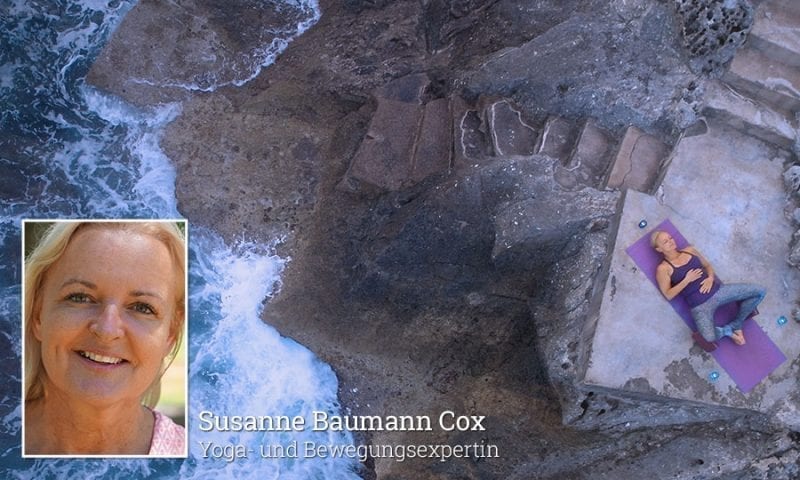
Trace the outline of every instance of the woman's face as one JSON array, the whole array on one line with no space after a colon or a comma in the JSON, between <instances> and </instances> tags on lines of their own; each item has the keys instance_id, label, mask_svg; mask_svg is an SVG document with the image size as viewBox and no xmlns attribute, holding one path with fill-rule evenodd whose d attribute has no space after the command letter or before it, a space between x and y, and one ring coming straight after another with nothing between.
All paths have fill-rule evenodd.
<instances>
[{"instance_id":1,"label":"woman's face","mask_svg":"<svg viewBox=\"0 0 800 480\"><path fill-rule=\"evenodd\" d=\"M662 253L668 251L675 250L677 247L676 243L671 235L665 232L658 233L656 240L656 249Z\"/></svg>"},{"instance_id":2,"label":"woman's face","mask_svg":"<svg viewBox=\"0 0 800 480\"><path fill-rule=\"evenodd\" d=\"M83 401L99 406L128 401L139 403L143 394L157 376L174 340L171 330L176 304L176 280L171 257L166 246L155 238L139 233L91 227L74 235L63 254L46 272L39 292L41 305L33 323L34 334L41 343L41 352L45 373L45 392L62 400Z\"/></svg>"}]
</instances>

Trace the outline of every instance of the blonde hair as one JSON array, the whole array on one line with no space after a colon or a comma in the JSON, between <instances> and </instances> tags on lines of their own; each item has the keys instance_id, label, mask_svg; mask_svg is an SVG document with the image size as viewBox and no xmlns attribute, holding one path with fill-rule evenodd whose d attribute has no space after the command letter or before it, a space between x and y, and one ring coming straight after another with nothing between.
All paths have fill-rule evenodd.
<instances>
[{"instance_id":1,"label":"blonde hair","mask_svg":"<svg viewBox=\"0 0 800 480\"><path fill-rule=\"evenodd\" d=\"M657 230L652 233L650 237L650 241L651 247L655 249L657 246L657 242L658 236L662 233L667 233L661 230Z\"/></svg>"},{"instance_id":2,"label":"blonde hair","mask_svg":"<svg viewBox=\"0 0 800 480\"><path fill-rule=\"evenodd\" d=\"M178 294L176 299L175 312L170 330L174 340L173 347L164 360L159 374L144 393L142 403L151 409L157 403L160 395L161 378L178 352L182 338L186 314L185 309L185 283L186 269L185 236L176 222L159 221L139 222L96 222L92 221L78 222L55 222L44 234L34 250L25 260L24 329L25 353L24 358L25 380L25 402L44 396L43 369L41 358L41 345L33 333L33 320L41 308L40 290L44 276L52 265L61 258L70 242L77 232L90 229L109 229L137 233L153 237L166 246L173 261L176 272Z\"/></svg>"}]
</instances>

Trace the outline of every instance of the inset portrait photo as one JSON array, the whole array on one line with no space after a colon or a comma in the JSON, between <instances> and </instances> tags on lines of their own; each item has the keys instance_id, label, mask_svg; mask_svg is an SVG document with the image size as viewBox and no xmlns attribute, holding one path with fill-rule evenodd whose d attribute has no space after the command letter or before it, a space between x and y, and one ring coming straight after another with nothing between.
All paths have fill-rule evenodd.
<instances>
[{"instance_id":1,"label":"inset portrait photo","mask_svg":"<svg viewBox=\"0 0 800 480\"><path fill-rule=\"evenodd\" d=\"M187 302L187 259L186 222L182 220L120 220L54 221L26 220L22 221L24 254L23 283L23 456L125 457L130 456L185 457L187 453L186 420L187 368L185 349Z\"/></svg>"}]
</instances>

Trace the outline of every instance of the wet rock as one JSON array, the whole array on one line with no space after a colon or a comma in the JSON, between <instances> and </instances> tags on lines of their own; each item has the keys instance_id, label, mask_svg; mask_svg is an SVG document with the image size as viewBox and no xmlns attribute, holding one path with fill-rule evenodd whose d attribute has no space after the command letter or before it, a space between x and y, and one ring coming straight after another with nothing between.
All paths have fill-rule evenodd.
<instances>
[{"instance_id":1,"label":"wet rock","mask_svg":"<svg viewBox=\"0 0 800 480\"><path fill-rule=\"evenodd\" d=\"M264 8L248 8L248 1L234 0L225 4L211 0L189 0L179 4L168 2L142 1L128 13L114 34L115 38L101 53L88 73L87 82L115 94L136 105L148 105L184 100L196 92L209 91L221 86L241 84L257 75L263 63L279 53L279 40L288 38L296 33L287 27L307 19L308 12L288 5L282 9Z\"/></svg>"}]
</instances>

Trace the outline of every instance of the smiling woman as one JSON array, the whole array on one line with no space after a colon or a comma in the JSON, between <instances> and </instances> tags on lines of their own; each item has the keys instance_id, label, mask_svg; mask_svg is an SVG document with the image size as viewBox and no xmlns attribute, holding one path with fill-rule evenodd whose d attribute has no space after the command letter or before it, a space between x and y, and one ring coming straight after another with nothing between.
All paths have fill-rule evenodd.
<instances>
[{"instance_id":1,"label":"smiling woman","mask_svg":"<svg viewBox=\"0 0 800 480\"><path fill-rule=\"evenodd\" d=\"M24 283L25 324L24 381L24 455L122 456L134 455L186 456L185 430L170 419L152 409L159 397L161 378L179 349L185 325L186 261L184 231L177 223L164 221L70 222L53 222L26 260Z\"/></svg>"}]
</instances>

